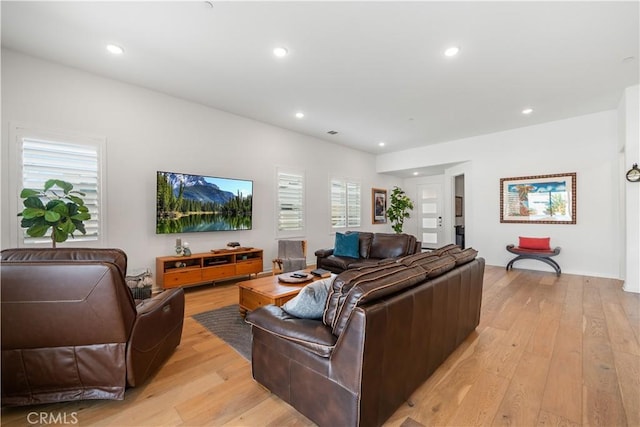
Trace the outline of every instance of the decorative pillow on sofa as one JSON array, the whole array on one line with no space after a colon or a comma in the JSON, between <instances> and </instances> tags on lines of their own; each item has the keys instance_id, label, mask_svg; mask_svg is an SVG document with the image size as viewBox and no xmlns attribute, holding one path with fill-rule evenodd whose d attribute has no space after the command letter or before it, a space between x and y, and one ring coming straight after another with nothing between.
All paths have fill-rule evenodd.
<instances>
[{"instance_id":1,"label":"decorative pillow on sofa","mask_svg":"<svg viewBox=\"0 0 640 427\"><path fill-rule=\"evenodd\" d=\"M281 308L290 315L300 318L311 319L321 319L324 311L328 295L329 289L337 275L333 274L330 277L313 282L303 287L298 295L285 303Z\"/></svg>"},{"instance_id":2,"label":"decorative pillow on sofa","mask_svg":"<svg viewBox=\"0 0 640 427\"><path fill-rule=\"evenodd\" d=\"M336 233L333 255L338 256L354 258L359 258L359 233L355 232L346 234Z\"/></svg>"},{"instance_id":3,"label":"decorative pillow on sofa","mask_svg":"<svg viewBox=\"0 0 640 427\"><path fill-rule=\"evenodd\" d=\"M531 237L519 237L519 247L524 249L543 250L550 250L550 237L541 238Z\"/></svg>"}]
</instances>

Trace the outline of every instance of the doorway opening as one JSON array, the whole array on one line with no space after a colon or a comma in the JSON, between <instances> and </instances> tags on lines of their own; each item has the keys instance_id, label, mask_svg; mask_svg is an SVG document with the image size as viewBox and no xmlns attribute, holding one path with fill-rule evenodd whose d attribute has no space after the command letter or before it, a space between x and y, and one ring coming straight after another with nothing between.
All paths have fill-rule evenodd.
<instances>
[{"instance_id":1,"label":"doorway opening","mask_svg":"<svg viewBox=\"0 0 640 427\"><path fill-rule=\"evenodd\" d=\"M465 183L465 179L464 174L454 176L454 184L453 188L454 196L454 222L453 220L455 231L455 243L463 249L465 248L465 211L464 207L465 203L464 191Z\"/></svg>"}]
</instances>

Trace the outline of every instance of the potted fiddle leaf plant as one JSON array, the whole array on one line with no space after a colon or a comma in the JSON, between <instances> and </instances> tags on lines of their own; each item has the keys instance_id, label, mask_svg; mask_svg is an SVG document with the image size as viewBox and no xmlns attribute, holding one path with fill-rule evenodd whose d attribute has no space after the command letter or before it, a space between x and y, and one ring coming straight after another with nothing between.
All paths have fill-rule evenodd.
<instances>
[{"instance_id":1,"label":"potted fiddle leaf plant","mask_svg":"<svg viewBox=\"0 0 640 427\"><path fill-rule=\"evenodd\" d=\"M45 182L44 190L39 190L24 188L19 195L23 200L24 209L17 215L22 217L21 227L26 228L26 233L32 237L44 237L51 227L51 233L52 247L56 248L56 243L64 242L77 231L86 235L86 230L83 221L89 220L91 216L82 198L86 194L73 189L73 184L61 180L51 179Z\"/></svg>"},{"instance_id":2,"label":"potted fiddle leaf plant","mask_svg":"<svg viewBox=\"0 0 640 427\"><path fill-rule=\"evenodd\" d=\"M392 224L393 230L398 234L402 233L403 225L405 219L410 217L409 211L414 209L412 200L409 198L403 190L396 186L392 191L390 198L390 205L386 212L389 219Z\"/></svg>"}]
</instances>

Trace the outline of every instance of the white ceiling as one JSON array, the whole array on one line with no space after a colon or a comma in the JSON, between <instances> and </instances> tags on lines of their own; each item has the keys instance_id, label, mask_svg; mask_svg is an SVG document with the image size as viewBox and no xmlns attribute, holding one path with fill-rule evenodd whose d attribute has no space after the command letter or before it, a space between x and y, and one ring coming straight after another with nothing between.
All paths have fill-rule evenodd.
<instances>
[{"instance_id":1,"label":"white ceiling","mask_svg":"<svg viewBox=\"0 0 640 427\"><path fill-rule=\"evenodd\" d=\"M2 46L151 89L372 153L383 153L616 108L624 88L639 83L639 1L623 2L270 2L186 2L1 2ZM116 58L104 49L109 42L123 46L125 54ZM454 59L443 56L444 48L457 44L462 50ZM277 46L287 47L290 55L279 60L271 52ZM530 116L520 114L527 105L535 109ZM295 119L296 111L305 111L304 119ZM333 129L339 133L333 136L326 134Z\"/></svg>"}]
</instances>

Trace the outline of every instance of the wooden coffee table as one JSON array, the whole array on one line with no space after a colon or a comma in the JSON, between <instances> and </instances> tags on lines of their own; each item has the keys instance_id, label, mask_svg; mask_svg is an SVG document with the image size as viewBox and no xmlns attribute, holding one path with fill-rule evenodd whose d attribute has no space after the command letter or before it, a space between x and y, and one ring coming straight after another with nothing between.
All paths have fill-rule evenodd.
<instances>
[{"instance_id":1,"label":"wooden coffee table","mask_svg":"<svg viewBox=\"0 0 640 427\"><path fill-rule=\"evenodd\" d=\"M314 281L320 279L315 277L304 282L292 284L279 282L277 276L268 276L260 278L244 281L238 283L239 293L239 307L240 314L244 317L248 311L252 311L262 306L272 304L281 306L288 301L297 295L304 286Z\"/></svg>"}]
</instances>

